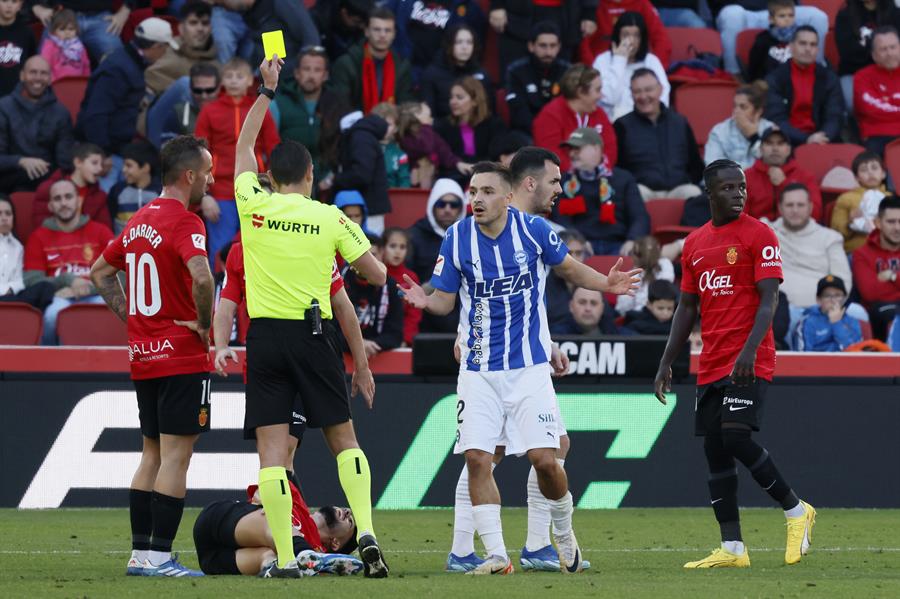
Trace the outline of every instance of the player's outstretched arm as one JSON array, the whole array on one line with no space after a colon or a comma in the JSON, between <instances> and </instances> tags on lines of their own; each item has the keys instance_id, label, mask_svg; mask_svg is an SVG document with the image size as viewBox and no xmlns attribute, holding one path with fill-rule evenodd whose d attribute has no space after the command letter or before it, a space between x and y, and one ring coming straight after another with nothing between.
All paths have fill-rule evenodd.
<instances>
[{"instance_id":1,"label":"player's outstretched arm","mask_svg":"<svg viewBox=\"0 0 900 599\"><path fill-rule=\"evenodd\" d=\"M233 301L223 297L220 299L213 318L213 335L215 346L215 354L214 365L219 376L227 376L225 369L229 358L235 362L238 362L237 356L233 349L228 346L234 319L237 309L237 304Z\"/></svg>"},{"instance_id":2,"label":"player's outstretched arm","mask_svg":"<svg viewBox=\"0 0 900 599\"><path fill-rule=\"evenodd\" d=\"M621 257L610 270L608 275L603 275L590 267L574 259L567 254L563 261L553 268L554 272L562 278L576 286L607 293L613 293L619 295L634 295L636 289L640 287L640 274L643 269L634 269L630 271L619 271L622 261Z\"/></svg>"},{"instance_id":3,"label":"player's outstretched arm","mask_svg":"<svg viewBox=\"0 0 900 599\"><path fill-rule=\"evenodd\" d=\"M374 378L369 367L361 330L355 309L344 288L342 288L330 298L333 313L348 344L354 363L354 369L351 382L351 395L355 396L361 393L369 410L373 407L375 388Z\"/></svg>"},{"instance_id":4,"label":"player's outstretched arm","mask_svg":"<svg viewBox=\"0 0 900 599\"><path fill-rule=\"evenodd\" d=\"M245 172L257 173L257 164L255 150L257 138L271 101L264 93L259 95L248 113L240 132L236 147L235 170L235 177ZM275 54L272 61L264 59L260 65L259 70L264 86L272 91L276 89L280 72L284 61Z\"/></svg>"},{"instance_id":5,"label":"player's outstretched arm","mask_svg":"<svg viewBox=\"0 0 900 599\"><path fill-rule=\"evenodd\" d=\"M451 312L455 306L456 300L456 295L437 289L430 295L426 294L423 288L407 275L404 275L404 279L407 286L400 286L404 293L404 300L415 308L422 309L436 315L445 315Z\"/></svg>"},{"instance_id":6,"label":"player's outstretched arm","mask_svg":"<svg viewBox=\"0 0 900 599\"><path fill-rule=\"evenodd\" d=\"M93 283L109 308L125 323L127 320L127 299L120 283L117 277L118 269L108 263L102 255L101 255L91 268L90 276Z\"/></svg>"},{"instance_id":7,"label":"player's outstretched arm","mask_svg":"<svg viewBox=\"0 0 900 599\"><path fill-rule=\"evenodd\" d=\"M776 278L768 278L757 281L756 286L760 301L755 317L754 324L742 349L736 360L731 376L735 386L745 386L755 380L755 359L758 348L763 339L771 328L778 301L778 292L780 281Z\"/></svg>"},{"instance_id":8,"label":"player's outstretched arm","mask_svg":"<svg viewBox=\"0 0 900 599\"><path fill-rule=\"evenodd\" d=\"M698 314L698 307L699 299L698 295L686 292L682 292L681 298L673 318L673 322L664 352L654 382L654 390L657 398L661 403L666 404L665 392L671 392L671 379L672 375L671 366L688 340Z\"/></svg>"},{"instance_id":9,"label":"player's outstretched arm","mask_svg":"<svg viewBox=\"0 0 900 599\"><path fill-rule=\"evenodd\" d=\"M387 274L385 265L374 257L369 251L363 253L360 257L350 263L354 270L362 276L371 284L377 286L381 286L386 284Z\"/></svg>"}]
</instances>

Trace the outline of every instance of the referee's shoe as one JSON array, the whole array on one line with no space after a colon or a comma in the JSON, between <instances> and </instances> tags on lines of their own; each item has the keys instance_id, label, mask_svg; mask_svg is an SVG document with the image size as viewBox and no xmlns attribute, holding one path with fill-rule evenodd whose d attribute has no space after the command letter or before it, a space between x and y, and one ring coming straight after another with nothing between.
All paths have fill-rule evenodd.
<instances>
[{"instance_id":1,"label":"referee's shoe","mask_svg":"<svg viewBox=\"0 0 900 599\"><path fill-rule=\"evenodd\" d=\"M364 565L364 573L365 577L374 578L387 578L389 569L374 536L366 534L359 539L359 552Z\"/></svg>"}]
</instances>

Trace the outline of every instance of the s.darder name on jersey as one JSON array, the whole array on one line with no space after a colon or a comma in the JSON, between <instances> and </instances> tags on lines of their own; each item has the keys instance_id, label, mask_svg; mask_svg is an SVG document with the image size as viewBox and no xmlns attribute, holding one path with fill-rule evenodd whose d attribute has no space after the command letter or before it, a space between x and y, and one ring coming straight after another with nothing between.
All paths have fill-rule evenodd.
<instances>
[{"instance_id":1,"label":"s.darder name on jersey","mask_svg":"<svg viewBox=\"0 0 900 599\"><path fill-rule=\"evenodd\" d=\"M157 232L155 228L150 225L145 224L141 224L129 228L127 232L122 239L123 247L127 247L131 242L141 238L147 239L153 248L158 248L163 241L162 236Z\"/></svg>"},{"instance_id":2,"label":"s.darder name on jersey","mask_svg":"<svg viewBox=\"0 0 900 599\"><path fill-rule=\"evenodd\" d=\"M486 299L502 297L515 294L533 287L533 280L530 272L526 272L514 275L492 279L484 281L478 281L475 283L472 295L474 299Z\"/></svg>"}]
</instances>

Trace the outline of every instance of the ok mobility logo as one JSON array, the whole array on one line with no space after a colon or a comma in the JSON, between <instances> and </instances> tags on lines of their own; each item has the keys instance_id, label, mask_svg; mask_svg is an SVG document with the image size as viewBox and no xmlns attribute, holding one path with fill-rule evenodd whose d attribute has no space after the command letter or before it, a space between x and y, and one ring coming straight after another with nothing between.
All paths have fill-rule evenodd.
<instances>
[{"instance_id":1,"label":"ok mobility logo","mask_svg":"<svg viewBox=\"0 0 900 599\"><path fill-rule=\"evenodd\" d=\"M75 406L21 500L18 508L58 508L71 489L127 489L140 460L140 452L94 451L96 444L106 429L138 429L138 410L132 392L101 391L88 394ZM675 408L676 395L667 395L668 403L661 407L652 394L630 393L571 393L558 396L561 411L569 432L618 431L605 454L606 459L643 459L647 457ZM459 398L454 394L443 397L432 407L376 505L379 509L413 509L424 507L421 501L453 448ZM194 490L244 489L250 476L259 471L256 453L238 452L194 453L187 477L187 488ZM629 488L631 481L592 481L577 503L579 508L618 508ZM244 394L239 392L213 392L211 404L215 405L214 430L243 428Z\"/></svg>"}]
</instances>

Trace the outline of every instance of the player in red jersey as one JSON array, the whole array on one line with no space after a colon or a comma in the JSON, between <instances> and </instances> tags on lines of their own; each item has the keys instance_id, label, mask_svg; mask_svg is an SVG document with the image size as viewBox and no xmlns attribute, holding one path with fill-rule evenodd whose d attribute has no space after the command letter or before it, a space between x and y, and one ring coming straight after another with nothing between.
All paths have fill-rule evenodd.
<instances>
[{"instance_id":1,"label":"player in red jersey","mask_svg":"<svg viewBox=\"0 0 900 599\"><path fill-rule=\"evenodd\" d=\"M112 241L91 269L91 278L111 310L127 323L132 377L137 395L143 444L142 458L131 485L130 502L133 552L125 572L129 575L158 576L203 576L200 572L190 571L171 557L171 548L183 513L187 471L198 434L210 430L209 344L208 335L211 322L214 284L207 261L205 228L201 219L186 208L200 203L212 181L212 158L203 141L185 135L169 141L161 150L163 188L160 197L147 204L132 217L120 235ZM127 292L120 286L117 273L125 270Z\"/></svg>"},{"instance_id":2,"label":"player in red jersey","mask_svg":"<svg viewBox=\"0 0 900 599\"><path fill-rule=\"evenodd\" d=\"M721 530L722 545L706 558L685 564L685 568L749 567L750 559L741 537L737 499L738 480L735 459L748 468L756 482L784 509L787 520L786 564L796 563L807 553L816 513L812 506L800 500L779 472L767 451L753 440L751 432L759 430L765 394L774 372L775 352L772 326L782 274L780 251L776 236L768 226L742 212L746 198L746 177L737 163L729 160L716 160L705 168L704 178L710 201L712 220L686 237L682 258L683 276L681 285L682 295L654 384L656 397L665 404L665 393L671 390L671 365L687 341L698 315L702 315L701 330L703 344L697 381L695 430L698 436L705 436L704 449L708 464L711 503Z\"/></svg>"}]
</instances>

